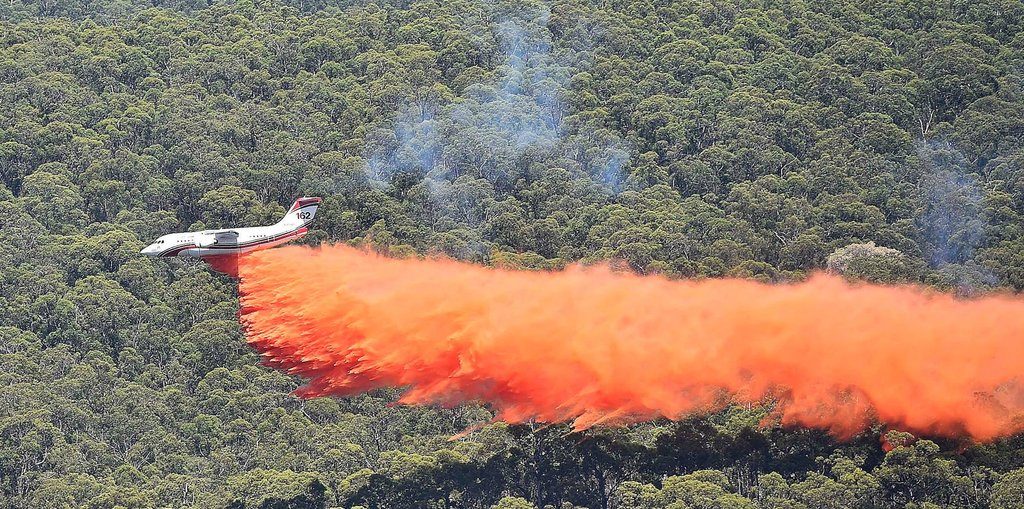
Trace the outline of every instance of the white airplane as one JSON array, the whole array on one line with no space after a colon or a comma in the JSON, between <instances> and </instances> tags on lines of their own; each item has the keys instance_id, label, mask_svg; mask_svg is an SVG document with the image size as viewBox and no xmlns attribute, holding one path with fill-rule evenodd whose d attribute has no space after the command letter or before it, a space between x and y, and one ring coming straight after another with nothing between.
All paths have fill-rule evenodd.
<instances>
[{"instance_id":1,"label":"white airplane","mask_svg":"<svg viewBox=\"0 0 1024 509\"><path fill-rule=\"evenodd\" d=\"M241 253L273 247L300 238L306 234L308 230L305 225L312 221L322 199L318 197L302 197L295 201L283 219L271 226L239 228L168 234L160 237L151 244L141 250L142 254L153 257L200 257L206 259L228 255L236 255Z\"/></svg>"}]
</instances>

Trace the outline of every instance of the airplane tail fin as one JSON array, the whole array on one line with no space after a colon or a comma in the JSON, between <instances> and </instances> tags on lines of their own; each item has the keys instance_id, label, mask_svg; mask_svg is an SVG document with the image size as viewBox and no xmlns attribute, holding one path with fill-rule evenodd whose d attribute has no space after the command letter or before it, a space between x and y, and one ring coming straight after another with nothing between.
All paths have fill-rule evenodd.
<instances>
[{"instance_id":1,"label":"airplane tail fin","mask_svg":"<svg viewBox=\"0 0 1024 509\"><path fill-rule=\"evenodd\" d=\"M323 200L318 197L302 197L296 200L279 224L290 226L297 228L304 226L313 220L319 205Z\"/></svg>"}]
</instances>

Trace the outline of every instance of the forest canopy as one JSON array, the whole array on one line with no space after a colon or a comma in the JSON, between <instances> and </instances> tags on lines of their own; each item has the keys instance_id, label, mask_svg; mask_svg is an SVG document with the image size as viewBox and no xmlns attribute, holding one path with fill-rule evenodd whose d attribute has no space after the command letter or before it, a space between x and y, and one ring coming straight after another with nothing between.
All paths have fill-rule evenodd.
<instances>
[{"instance_id":1,"label":"forest canopy","mask_svg":"<svg viewBox=\"0 0 1024 509\"><path fill-rule=\"evenodd\" d=\"M737 407L709 416L569 434L566 427L493 424L487 407L415 408L390 406L398 392L382 391L354 398L301 400L289 394L301 381L262 367L238 329L236 285L197 262L143 258L137 251L164 232L272 223L300 195L325 197L307 241L367 244L394 256L438 254L490 265L550 271L574 263L613 262L636 272L680 278L737 277L786 283L826 269L856 280L921 284L961 294L1024 290L1024 5L1018 0L714 0L621 1L535 0L365 1L15 0L0 3L0 455L0 507L592 507L837 508L1020 507L1024 489L1024 457L1019 437L990 444L951 443L879 428L842 444L822 432L763 425L768 409Z\"/></svg>"}]
</instances>

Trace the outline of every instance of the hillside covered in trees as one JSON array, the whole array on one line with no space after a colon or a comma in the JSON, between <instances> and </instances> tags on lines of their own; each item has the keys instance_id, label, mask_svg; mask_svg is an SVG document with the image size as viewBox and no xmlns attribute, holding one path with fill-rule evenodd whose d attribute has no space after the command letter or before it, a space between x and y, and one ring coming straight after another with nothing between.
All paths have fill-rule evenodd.
<instances>
[{"instance_id":1,"label":"hillside covered in trees","mask_svg":"<svg viewBox=\"0 0 1024 509\"><path fill-rule=\"evenodd\" d=\"M354 398L301 400L289 394L301 382L261 366L239 331L236 283L196 262L142 258L137 251L164 232L275 222L299 194L326 198L307 242L362 242L396 256L436 253L484 264L536 269L611 260L635 271L687 278L731 276L786 283L823 269L882 283L912 282L962 294L1024 290L1024 5L1018 0L615 0L383 1L13 0L0 2L0 478L0 508L135 507L729 508L1024 508L1024 443L1017 437L986 445L923 439L879 428L845 443L817 430L784 429L763 420L769 409L735 407L707 417L571 433L565 426L491 424L487 407L427 408L391 406L398 393L383 390Z\"/></svg>"}]
</instances>

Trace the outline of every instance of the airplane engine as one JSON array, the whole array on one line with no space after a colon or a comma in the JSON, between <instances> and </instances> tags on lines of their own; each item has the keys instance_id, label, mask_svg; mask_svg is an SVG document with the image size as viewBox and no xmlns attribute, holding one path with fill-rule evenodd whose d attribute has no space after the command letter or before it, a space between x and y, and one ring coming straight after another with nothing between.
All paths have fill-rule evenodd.
<instances>
[{"instance_id":1,"label":"airplane engine","mask_svg":"<svg viewBox=\"0 0 1024 509\"><path fill-rule=\"evenodd\" d=\"M197 235L195 242L196 246L202 248L211 246L216 244L216 237L213 235Z\"/></svg>"}]
</instances>

